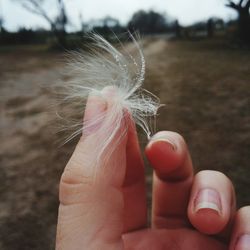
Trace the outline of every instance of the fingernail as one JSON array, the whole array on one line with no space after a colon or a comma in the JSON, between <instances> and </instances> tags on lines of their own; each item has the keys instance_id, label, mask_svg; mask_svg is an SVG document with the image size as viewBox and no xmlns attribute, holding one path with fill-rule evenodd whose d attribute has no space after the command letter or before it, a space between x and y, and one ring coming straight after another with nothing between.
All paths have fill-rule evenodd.
<instances>
[{"instance_id":1,"label":"fingernail","mask_svg":"<svg viewBox=\"0 0 250 250\"><path fill-rule=\"evenodd\" d=\"M177 147L176 146L171 140L171 139L160 137L156 136L152 136L154 137L151 137L149 144L148 142L148 147L150 147L153 143L160 142L166 143L169 148L170 145L170 148L174 151L176 151Z\"/></svg>"},{"instance_id":2,"label":"fingernail","mask_svg":"<svg viewBox=\"0 0 250 250\"><path fill-rule=\"evenodd\" d=\"M107 105L105 99L101 96L93 95L89 94L91 95L88 98L88 99L84 116L84 124L83 133L86 135L90 134L98 130L98 129L102 123L102 122L104 118L104 113L106 109Z\"/></svg>"},{"instance_id":3,"label":"fingernail","mask_svg":"<svg viewBox=\"0 0 250 250\"><path fill-rule=\"evenodd\" d=\"M245 234L241 236L238 240L236 244L235 250L249 250L250 248L250 234Z\"/></svg>"},{"instance_id":4,"label":"fingernail","mask_svg":"<svg viewBox=\"0 0 250 250\"><path fill-rule=\"evenodd\" d=\"M194 207L195 213L197 213L204 209L208 209L215 212L219 214L221 214L222 208L220 196L218 192L216 190L207 188L205 189L200 190L196 197L194 201Z\"/></svg>"}]
</instances>

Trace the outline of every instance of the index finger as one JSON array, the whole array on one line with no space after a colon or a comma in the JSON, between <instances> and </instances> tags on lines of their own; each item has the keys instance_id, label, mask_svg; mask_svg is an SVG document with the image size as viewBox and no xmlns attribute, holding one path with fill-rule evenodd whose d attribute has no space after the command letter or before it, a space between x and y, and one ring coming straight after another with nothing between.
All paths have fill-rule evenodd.
<instances>
[{"instance_id":1,"label":"index finger","mask_svg":"<svg viewBox=\"0 0 250 250\"><path fill-rule=\"evenodd\" d=\"M153 227L160 228L176 228L188 226L187 210L193 178L193 165L185 141L179 134L168 131L162 131L153 136L146 148L146 154L154 170L153 188L152 219Z\"/></svg>"}]
</instances>

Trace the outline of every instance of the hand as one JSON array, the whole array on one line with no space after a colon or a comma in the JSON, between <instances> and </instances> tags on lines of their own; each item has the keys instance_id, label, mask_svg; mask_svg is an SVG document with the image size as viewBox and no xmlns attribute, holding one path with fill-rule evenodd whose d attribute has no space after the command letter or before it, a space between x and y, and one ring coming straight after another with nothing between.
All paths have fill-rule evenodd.
<instances>
[{"instance_id":1,"label":"hand","mask_svg":"<svg viewBox=\"0 0 250 250\"><path fill-rule=\"evenodd\" d=\"M192 162L186 144L181 136L172 132L159 132L152 138L146 148L146 155L154 170L153 182L152 221L151 227L147 227L147 213L144 168L134 125L130 123L127 135L122 138L110 157L105 166L94 170L93 163L96 157L93 153L99 138L98 133L90 133L80 140L63 173L60 184L60 202L57 231L56 249L65 250L85 249L90 250L118 250L122 249L149 250L167 249L194 250L198 249L207 250L243 250L250 249L250 207L244 207L236 212L235 195L231 181L222 173L215 171L202 171L194 176ZM105 109L105 105L92 95L89 99L85 116L93 118ZM94 102L94 106L89 104Z\"/></svg>"}]
</instances>

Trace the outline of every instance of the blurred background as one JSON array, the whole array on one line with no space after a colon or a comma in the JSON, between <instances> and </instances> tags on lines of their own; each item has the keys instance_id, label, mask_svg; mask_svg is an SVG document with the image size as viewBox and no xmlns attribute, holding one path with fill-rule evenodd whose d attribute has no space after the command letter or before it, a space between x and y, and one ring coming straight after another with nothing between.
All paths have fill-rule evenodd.
<instances>
[{"instance_id":1,"label":"blurred background","mask_svg":"<svg viewBox=\"0 0 250 250\"><path fill-rule=\"evenodd\" d=\"M53 109L54 96L50 90L50 86L58 81L65 81L67 77L62 74L65 64L64 52L87 47L89 42L85 35L88 31L94 31L104 36L109 40L115 42L114 33L118 35L127 47L130 43L126 31L139 31L147 63L145 87L160 97L162 103L166 104L160 111L157 120L157 130L173 130L183 135L189 146L196 170L211 169L222 171L232 179L236 188L239 207L250 203L250 171L249 167L250 153L250 85L250 0L212 0L208 1L190 0L128 0L124 1L106 0L0 0L0 140L0 249L54 249L58 202L58 185L60 176L77 140L72 141L60 148L56 142L61 138L54 130L51 122L55 116ZM148 197L150 201L151 174L147 165ZM146 143L145 136L139 135L142 146Z\"/></svg>"}]
</instances>

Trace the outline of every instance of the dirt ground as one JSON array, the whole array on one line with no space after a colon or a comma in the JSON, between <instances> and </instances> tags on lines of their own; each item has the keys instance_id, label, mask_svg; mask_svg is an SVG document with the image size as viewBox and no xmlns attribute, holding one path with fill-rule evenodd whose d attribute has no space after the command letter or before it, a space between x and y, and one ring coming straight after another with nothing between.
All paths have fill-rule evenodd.
<instances>
[{"instance_id":1,"label":"dirt ground","mask_svg":"<svg viewBox=\"0 0 250 250\"><path fill-rule=\"evenodd\" d=\"M235 184L238 197L239 206L250 204L250 171L249 167L250 139L250 107L249 103L250 89L250 52L230 49L222 42L217 41L183 42L172 42L161 39L150 39L144 43L147 66L145 87L160 97L162 103L166 104L160 111L157 121L157 130L172 130L181 133L188 143L196 170L207 169L221 170L231 178ZM49 86L59 80L63 80L61 72L64 65L61 54L18 50L14 52L5 52L0 55L0 119L0 140L0 245L0 249L54 249L55 229L57 217L58 199L58 184L61 173L75 145L73 141L62 147L58 147L57 142L59 138L51 124L53 96L49 90ZM142 144L147 139L141 138ZM151 178L146 178L150 182Z\"/></svg>"}]
</instances>

